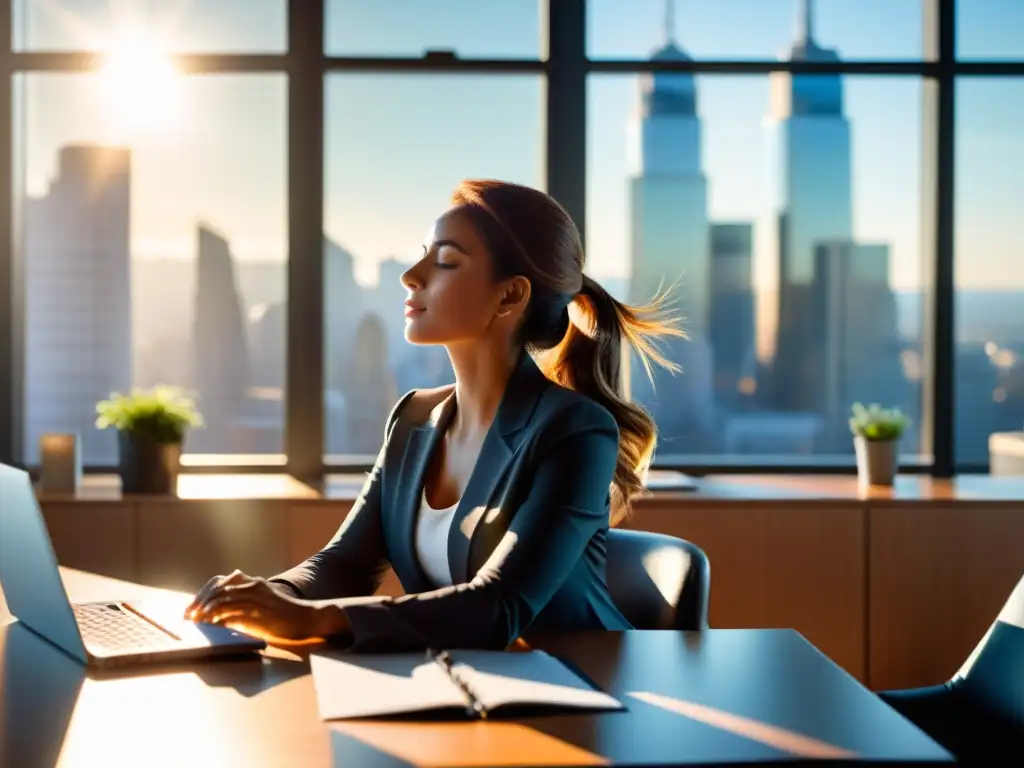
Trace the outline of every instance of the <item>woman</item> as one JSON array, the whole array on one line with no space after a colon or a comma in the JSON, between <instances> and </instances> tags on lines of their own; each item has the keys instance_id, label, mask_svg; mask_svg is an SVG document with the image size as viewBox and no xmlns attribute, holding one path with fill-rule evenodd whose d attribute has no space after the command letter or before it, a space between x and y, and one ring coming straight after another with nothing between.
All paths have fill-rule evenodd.
<instances>
[{"instance_id":1,"label":"woman","mask_svg":"<svg viewBox=\"0 0 1024 768\"><path fill-rule=\"evenodd\" d=\"M186 611L193 620L226 623L272 642L335 641L354 651L389 651L454 647L505 648L527 629L627 629L630 625L611 600L605 580L607 531L628 513L630 496L639 491L655 445L655 427L647 414L620 394L619 373L623 338L642 357L670 367L651 345L654 336L683 334L662 318L659 300L639 310L625 307L582 272L584 257L578 233L568 213L549 196L527 187L495 181L466 181L455 191L452 207L436 221L421 258L401 278L408 292L405 336L413 344L444 344L455 372L455 385L407 393L395 406L387 422L384 444L356 503L331 542L305 562L267 581L237 572L210 580ZM373 596L390 564L407 594L398 598Z\"/></svg>"}]
</instances>

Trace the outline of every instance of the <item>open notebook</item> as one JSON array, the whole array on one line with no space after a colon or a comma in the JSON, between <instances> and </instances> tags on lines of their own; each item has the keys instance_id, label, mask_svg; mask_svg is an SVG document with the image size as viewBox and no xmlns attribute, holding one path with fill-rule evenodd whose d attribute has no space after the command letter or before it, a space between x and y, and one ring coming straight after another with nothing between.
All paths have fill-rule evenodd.
<instances>
[{"instance_id":1,"label":"open notebook","mask_svg":"<svg viewBox=\"0 0 1024 768\"><path fill-rule=\"evenodd\" d=\"M320 714L323 720L424 715L452 715L458 717L485 718L493 714L530 714L554 711L591 710L617 710L626 708L618 700L592 687L558 660L542 651L516 652L460 650L409 654L363 655L324 652L311 654L310 659Z\"/></svg>"}]
</instances>

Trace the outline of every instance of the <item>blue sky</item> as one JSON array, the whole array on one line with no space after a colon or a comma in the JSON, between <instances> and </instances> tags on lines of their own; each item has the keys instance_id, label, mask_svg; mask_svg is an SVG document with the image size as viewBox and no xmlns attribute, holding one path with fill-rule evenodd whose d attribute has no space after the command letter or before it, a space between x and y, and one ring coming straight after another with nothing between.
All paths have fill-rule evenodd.
<instances>
[{"instance_id":1,"label":"blue sky","mask_svg":"<svg viewBox=\"0 0 1024 768\"><path fill-rule=\"evenodd\" d=\"M286 241L286 80L280 76L204 76L179 83L172 121L131 134L111 119L97 75L32 75L25 79L24 139L27 190L39 195L52 177L57 147L73 141L127 142L134 148L133 233L135 255L191 255L195 220L205 220L225 231L240 258L283 258ZM379 258L414 256L432 217L442 210L452 186L465 176L492 176L543 185L543 80L532 76L337 75L331 76L326 91L327 149L325 216L327 232L360 257L360 278L371 280ZM963 287L1024 287L1024 230L1017 203L1024 195L1024 81L968 81L958 87L958 278ZM893 245L893 280L899 287L916 287L920 279L920 174L922 86L915 78L848 77L845 108L853 130L855 233L859 238ZM22 0L23 44L38 49L104 48L118 31L160 40L169 50L280 51L285 46L283 0ZM455 48L464 56L538 56L540 31L537 0L331 0L327 50L346 55L414 55L426 48ZM766 139L762 123L768 107L768 77L703 76L698 83L712 219L757 219L762 209ZM626 274L625 128L636 101L635 77L598 74L589 82L587 235L590 267L593 274ZM784 53L795 33L797 0L676 0L674 35L691 56L716 58L775 58ZM919 58L922 46L920 0L816 0L815 38L849 58ZM644 57L662 41L663 0L590 0L587 49L592 57ZM960 49L964 56L1024 57L1024 1L971 0L960 4Z\"/></svg>"}]
</instances>

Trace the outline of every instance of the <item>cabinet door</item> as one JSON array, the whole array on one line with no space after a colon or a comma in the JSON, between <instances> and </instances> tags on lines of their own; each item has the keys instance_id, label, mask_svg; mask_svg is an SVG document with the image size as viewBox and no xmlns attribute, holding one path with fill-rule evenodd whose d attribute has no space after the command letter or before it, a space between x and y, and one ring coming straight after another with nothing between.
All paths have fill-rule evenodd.
<instances>
[{"instance_id":1,"label":"cabinet door","mask_svg":"<svg viewBox=\"0 0 1024 768\"><path fill-rule=\"evenodd\" d=\"M41 506L56 556L60 565L133 582L137 576L135 511L133 503L116 501L87 503L64 501L42 500Z\"/></svg>"}]
</instances>

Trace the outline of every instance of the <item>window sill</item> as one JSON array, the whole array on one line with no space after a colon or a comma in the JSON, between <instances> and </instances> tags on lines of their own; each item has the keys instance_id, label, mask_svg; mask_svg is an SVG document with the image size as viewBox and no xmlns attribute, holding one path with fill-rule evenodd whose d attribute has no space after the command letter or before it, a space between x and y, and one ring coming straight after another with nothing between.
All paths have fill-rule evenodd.
<instances>
[{"instance_id":1,"label":"window sill","mask_svg":"<svg viewBox=\"0 0 1024 768\"><path fill-rule=\"evenodd\" d=\"M657 504L662 501L741 502L858 502L867 500L901 502L981 501L1024 502L1024 476L996 477L985 475L961 475L950 480L921 475L900 475L894 488L860 488L855 475L743 474L711 475L695 480L690 490L683 475L676 484L670 475L659 474L649 493L637 501L638 505ZM283 473L235 474L187 473L180 476L176 495L169 497L181 500L287 500L299 502L350 502L357 498L365 477L358 473L328 475L323 482L306 482ZM149 498L122 494L118 477L113 474L86 474L76 494L40 492L40 498L48 501L115 502Z\"/></svg>"}]
</instances>

